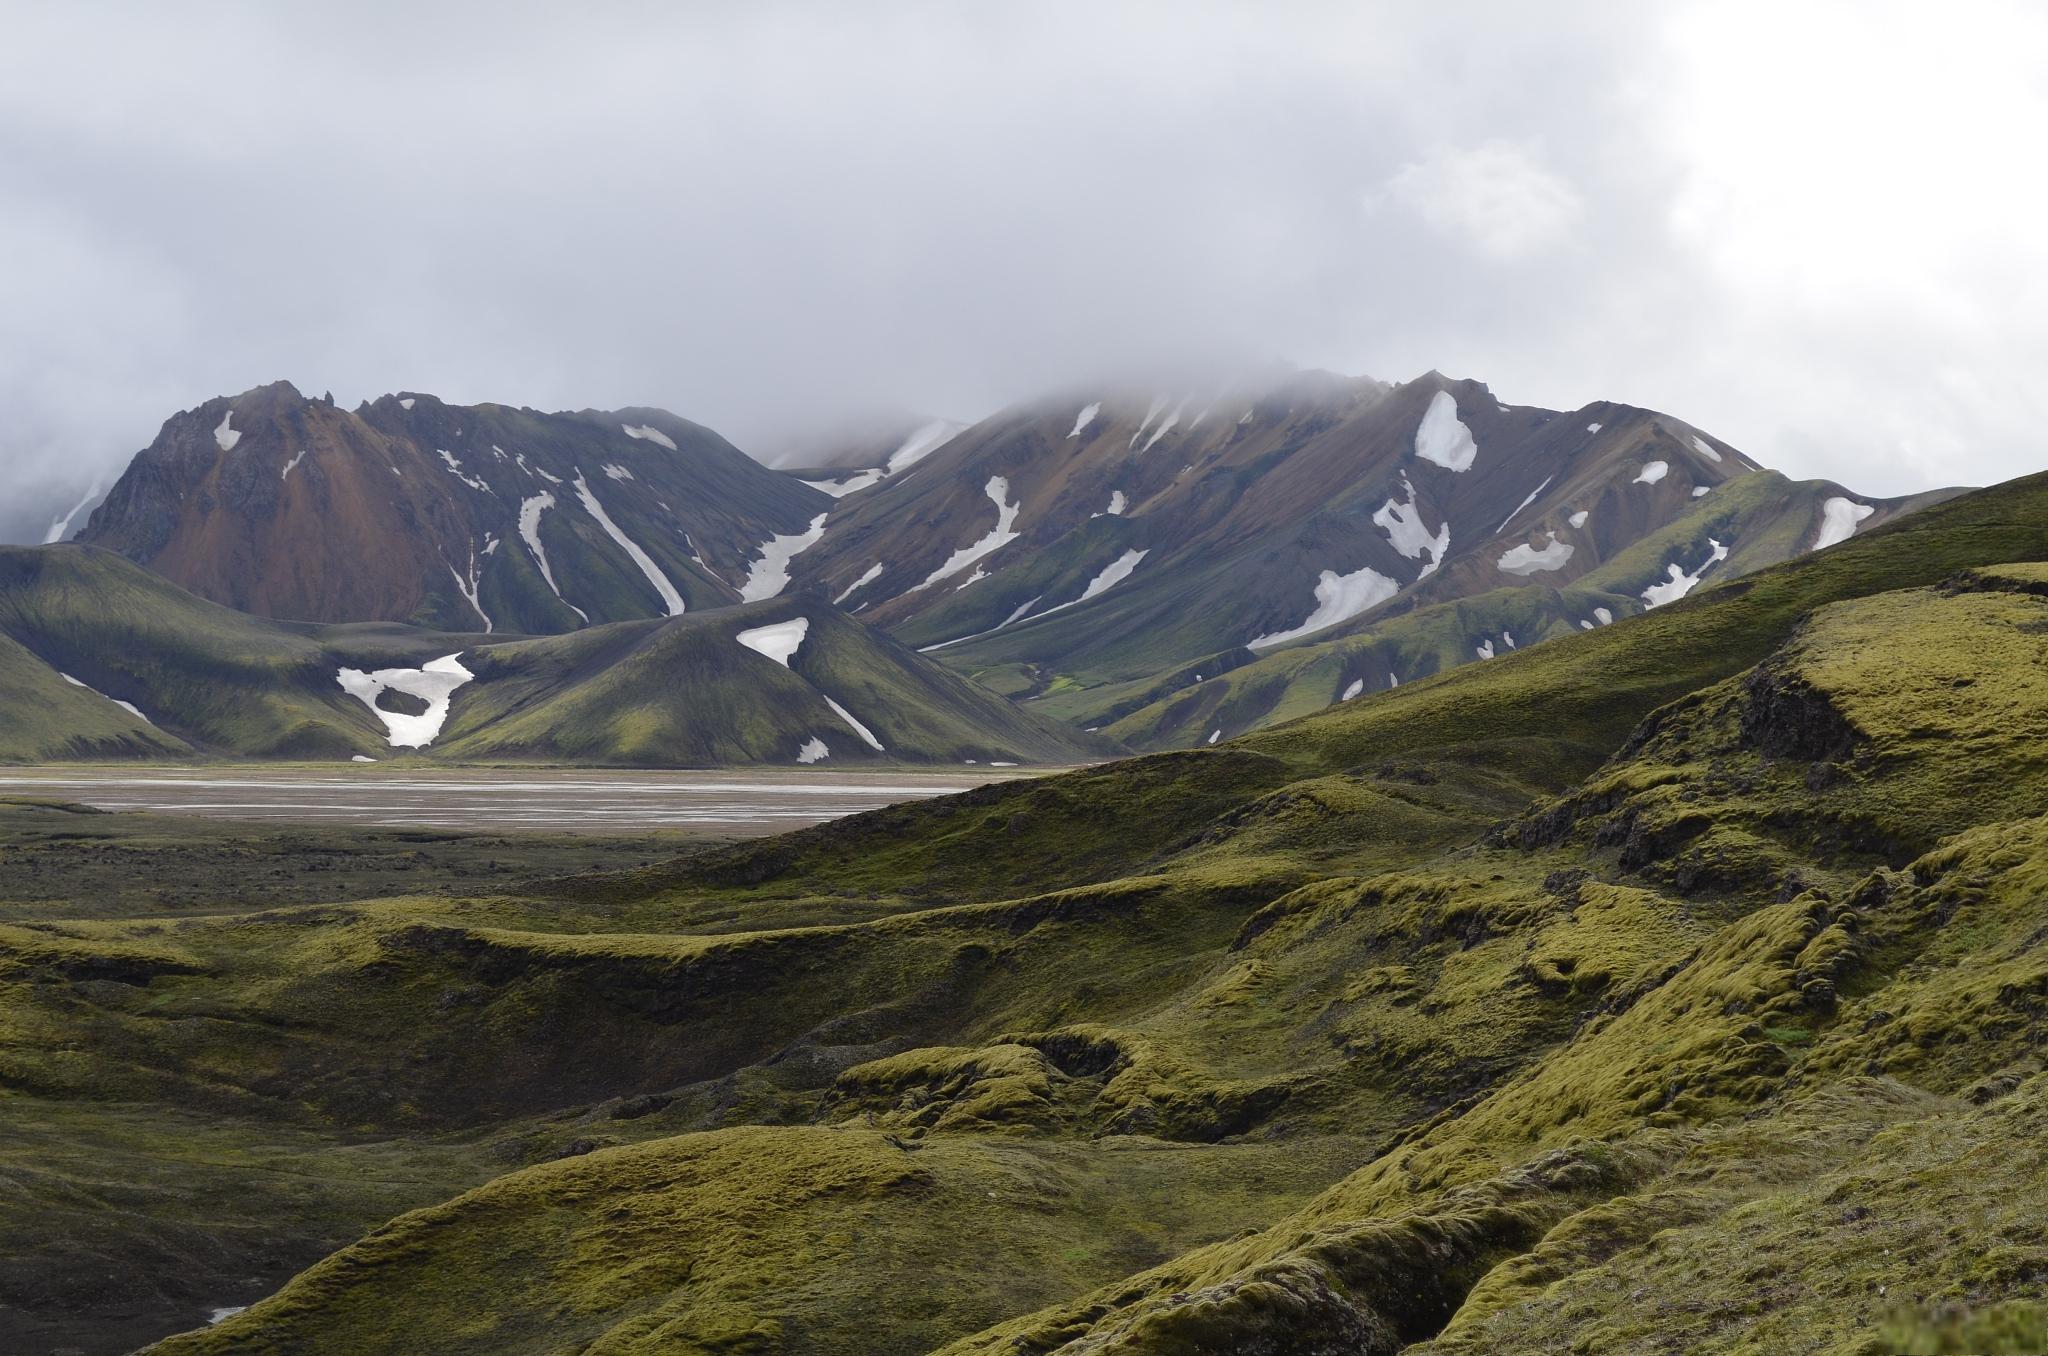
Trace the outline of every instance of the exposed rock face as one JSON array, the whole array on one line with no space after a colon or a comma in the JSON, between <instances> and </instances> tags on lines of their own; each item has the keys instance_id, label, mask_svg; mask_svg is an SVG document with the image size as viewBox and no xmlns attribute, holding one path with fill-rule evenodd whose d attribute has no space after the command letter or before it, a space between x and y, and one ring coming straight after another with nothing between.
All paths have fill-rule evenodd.
<instances>
[{"instance_id":1,"label":"exposed rock face","mask_svg":"<svg viewBox=\"0 0 2048 1356\"><path fill-rule=\"evenodd\" d=\"M495 405L458 408L426 395L387 396L349 412L279 382L174 415L114 487L79 539L118 551L203 596L258 615L314 621L413 621L454 629L544 633L733 602L763 541L801 530L830 500L794 479L765 470L708 430L656 409L547 414Z\"/></svg>"},{"instance_id":2,"label":"exposed rock face","mask_svg":"<svg viewBox=\"0 0 2048 1356\"><path fill-rule=\"evenodd\" d=\"M1857 738L1856 731L1823 693L1797 675L1769 665L1760 665L1744 682L1740 726L1744 744L1768 756L1824 763L1842 760L1853 751Z\"/></svg>"}]
</instances>

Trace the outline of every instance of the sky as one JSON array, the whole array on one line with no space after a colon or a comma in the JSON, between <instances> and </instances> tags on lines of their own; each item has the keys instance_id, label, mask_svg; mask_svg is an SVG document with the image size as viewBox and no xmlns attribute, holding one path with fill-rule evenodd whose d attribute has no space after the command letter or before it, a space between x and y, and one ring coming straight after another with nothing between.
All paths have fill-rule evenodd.
<instances>
[{"instance_id":1,"label":"sky","mask_svg":"<svg viewBox=\"0 0 2048 1356\"><path fill-rule=\"evenodd\" d=\"M766 456L792 434L896 409L971 420L1021 398L1190 365L1290 363L1402 381L1433 369L1486 381L1504 401L1566 408L1607 398L1670 411L1794 476L1828 476L1872 496L2000 479L2048 467L2048 177L2048 6L1997 3L1285 3L672 3L0 3L0 497L62 499L123 465L171 412L281 377L349 404L396 389L549 408L662 404Z\"/></svg>"}]
</instances>

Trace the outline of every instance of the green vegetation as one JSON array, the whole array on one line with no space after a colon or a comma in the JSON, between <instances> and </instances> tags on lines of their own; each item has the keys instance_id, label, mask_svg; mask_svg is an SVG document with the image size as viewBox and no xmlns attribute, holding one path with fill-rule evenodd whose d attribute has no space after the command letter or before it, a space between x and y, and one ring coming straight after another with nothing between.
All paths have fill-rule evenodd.
<instances>
[{"instance_id":1,"label":"green vegetation","mask_svg":"<svg viewBox=\"0 0 2048 1356\"><path fill-rule=\"evenodd\" d=\"M404 895L225 897L219 909L23 899L0 922L0 1168L28 1208L0 1231L0 1336L112 1351L265 1295L244 1313L163 1342L163 1352L1235 1353L1581 1351L1920 1352L2038 1350L2045 1326L2048 959L2048 681L2048 477L1964 498L1674 604L1206 747L997 786L651 864L514 882L446 858ZM44 1257L62 1236L117 1278L118 1331ZM19 809L12 842L64 810Z\"/></svg>"},{"instance_id":2,"label":"green vegetation","mask_svg":"<svg viewBox=\"0 0 2048 1356\"><path fill-rule=\"evenodd\" d=\"M1038 718L812 598L788 598L659 620L622 621L539 638L445 633L388 623L319 626L269 621L206 601L107 551L66 546L0 549L0 761L216 756L339 761L355 758L644 766L793 765L814 738L824 743L830 765L897 762L1070 764L1114 755L1121 745ZM391 748L382 721L337 682L339 669L413 668L456 652L475 677L455 691L444 730L425 751ZM800 617L810 624L803 644L786 667L735 642L738 632ZM878 751L827 704L827 697L849 710L883 746ZM386 709L417 715L425 703L386 691Z\"/></svg>"}]
</instances>

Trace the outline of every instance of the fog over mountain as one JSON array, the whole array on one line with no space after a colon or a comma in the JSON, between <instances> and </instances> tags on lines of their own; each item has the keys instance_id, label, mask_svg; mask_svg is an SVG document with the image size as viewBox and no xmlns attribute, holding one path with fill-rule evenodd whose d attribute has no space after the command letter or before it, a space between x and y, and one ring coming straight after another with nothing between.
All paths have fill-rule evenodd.
<instances>
[{"instance_id":1,"label":"fog over mountain","mask_svg":"<svg viewBox=\"0 0 2048 1356\"><path fill-rule=\"evenodd\" d=\"M1422 5L604 5L588 10L368 3L326 13L249 3L146 8L8 3L0 81L0 471L15 500L63 500L149 442L165 413L282 377L348 405L397 389L555 409L662 404L768 457L841 418L897 409L970 420L1052 388L1169 368L1288 362L1399 381L1435 368L1553 408L1605 397L1681 413L1793 475L1835 477L1886 495L2037 470L2048 342L2048 249L2025 131L2042 119L2048 17L2017 4L1909 5Z\"/></svg>"}]
</instances>

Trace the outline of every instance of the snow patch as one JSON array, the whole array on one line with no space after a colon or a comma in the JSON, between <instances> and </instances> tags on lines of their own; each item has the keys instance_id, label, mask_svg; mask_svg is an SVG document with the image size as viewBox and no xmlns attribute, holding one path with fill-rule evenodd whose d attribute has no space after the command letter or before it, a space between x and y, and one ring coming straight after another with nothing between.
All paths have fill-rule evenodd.
<instances>
[{"instance_id":1,"label":"snow patch","mask_svg":"<svg viewBox=\"0 0 2048 1356\"><path fill-rule=\"evenodd\" d=\"M1535 500L1554 478L1554 475L1545 478L1515 509L1496 529L1496 533L1502 532L1517 516Z\"/></svg>"},{"instance_id":2,"label":"snow patch","mask_svg":"<svg viewBox=\"0 0 2048 1356\"><path fill-rule=\"evenodd\" d=\"M800 482L838 499L877 483L885 473L879 469L871 469L847 478L832 480L807 480Z\"/></svg>"},{"instance_id":3,"label":"snow patch","mask_svg":"<svg viewBox=\"0 0 2048 1356\"><path fill-rule=\"evenodd\" d=\"M1664 479L1669 469L1668 462L1661 460L1653 460L1644 465L1632 483L1656 484Z\"/></svg>"},{"instance_id":4,"label":"snow patch","mask_svg":"<svg viewBox=\"0 0 2048 1356\"><path fill-rule=\"evenodd\" d=\"M219 449L224 452L232 451L239 441L242 433L231 428L232 409L225 411L221 423L214 431L214 436Z\"/></svg>"},{"instance_id":5,"label":"snow patch","mask_svg":"<svg viewBox=\"0 0 2048 1356\"><path fill-rule=\"evenodd\" d=\"M111 702L147 725L154 727L154 723L132 703L111 697L101 692L69 674L60 672L60 677L70 684L86 690L103 699Z\"/></svg>"},{"instance_id":6,"label":"snow patch","mask_svg":"<svg viewBox=\"0 0 2048 1356\"><path fill-rule=\"evenodd\" d=\"M614 523L587 485L585 478L579 470L574 479L574 486L585 509L611 539L627 553L662 598L669 616L682 616L686 608L682 596L655 561Z\"/></svg>"},{"instance_id":7,"label":"snow patch","mask_svg":"<svg viewBox=\"0 0 2048 1356\"><path fill-rule=\"evenodd\" d=\"M829 757L829 749L821 739L814 736L801 747L795 759L800 764L812 764Z\"/></svg>"},{"instance_id":8,"label":"snow patch","mask_svg":"<svg viewBox=\"0 0 2048 1356\"><path fill-rule=\"evenodd\" d=\"M1032 598L1020 605L1002 622L996 626L983 631L918 648L920 653L927 653L988 635L1005 628L1027 615L1043 599L1041 595Z\"/></svg>"},{"instance_id":9,"label":"snow patch","mask_svg":"<svg viewBox=\"0 0 2048 1356\"><path fill-rule=\"evenodd\" d=\"M1373 514L1372 521L1386 531L1391 545L1404 557L1418 560L1426 551L1430 558L1417 575L1418 580L1436 570L1447 552L1450 541L1450 526L1447 518L1434 535L1427 531L1416 504L1416 491L1405 473L1402 478L1408 502L1402 503L1390 498Z\"/></svg>"},{"instance_id":10,"label":"snow patch","mask_svg":"<svg viewBox=\"0 0 2048 1356\"><path fill-rule=\"evenodd\" d=\"M1717 463L1722 461L1721 454L1696 434L1691 439L1692 447L1702 455Z\"/></svg>"},{"instance_id":11,"label":"snow patch","mask_svg":"<svg viewBox=\"0 0 2048 1356\"><path fill-rule=\"evenodd\" d=\"M1579 510L1570 514L1567 520L1569 525L1576 530L1584 527L1589 517L1589 510Z\"/></svg>"},{"instance_id":12,"label":"snow patch","mask_svg":"<svg viewBox=\"0 0 2048 1356\"><path fill-rule=\"evenodd\" d=\"M552 574L549 562L538 534L539 523L542 513L555 505L555 499L550 491L522 500L518 521L519 532L544 579L555 596L588 622L588 615L573 604L568 604Z\"/></svg>"},{"instance_id":13,"label":"snow patch","mask_svg":"<svg viewBox=\"0 0 2048 1356\"><path fill-rule=\"evenodd\" d=\"M672 451L678 450L675 442L667 435L658 429L647 425L629 425L621 424L622 430L628 436L635 439L653 442Z\"/></svg>"},{"instance_id":14,"label":"snow patch","mask_svg":"<svg viewBox=\"0 0 2048 1356\"><path fill-rule=\"evenodd\" d=\"M1598 422L1589 422L1586 427L1586 431L1590 433L1597 433L1602 429L1603 425Z\"/></svg>"},{"instance_id":15,"label":"snow patch","mask_svg":"<svg viewBox=\"0 0 2048 1356\"><path fill-rule=\"evenodd\" d=\"M1363 692L1365 684L1363 679L1359 678L1352 681L1343 691L1341 700L1348 701L1357 697Z\"/></svg>"},{"instance_id":16,"label":"snow patch","mask_svg":"<svg viewBox=\"0 0 2048 1356\"><path fill-rule=\"evenodd\" d=\"M1643 591L1642 596L1650 609L1683 598L1692 590L1711 566L1728 557L1728 548L1719 541L1709 538L1710 552L1708 557L1694 572L1688 573L1677 562L1667 563L1668 578L1664 581L1653 585Z\"/></svg>"},{"instance_id":17,"label":"snow patch","mask_svg":"<svg viewBox=\"0 0 2048 1356\"><path fill-rule=\"evenodd\" d=\"M286 462L282 468L280 475L281 482L287 480L291 472L303 459L307 454L307 449L302 449Z\"/></svg>"},{"instance_id":18,"label":"snow patch","mask_svg":"<svg viewBox=\"0 0 2048 1356\"><path fill-rule=\"evenodd\" d=\"M966 579L956 586L955 591L961 591L973 584L986 579L990 577L985 570L978 566Z\"/></svg>"},{"instance_id":19,"label":"snow patch","mask_svg":"<svg viewBox=\"0 0 2048 1356\"><path fill-rule=\"evenodd\" d=\"M1613 615L1610 610L1604 607L1596 607L1593 612L1601 625L1610 625L1613 621Z\"/></svg>"},{"instance_id":20,"label":"snow patch","mask_svg":"<svg viewBox=\"0 0 2048 1356\"><path fill-rule=\"evenodd\" d=\"M1046 615L1083 603L1105 592L1128 577L1149 553L1149 549L1132 549L1126 551L1093 578L1079 597L1046 610Z\"/></svg>"},{"instance_id":21,"label":"snow patch","mask_svg":"<svg viewBox=\"0 0 2048 1356\"><path fill-rule=\"evenodd\" d=\"M873 581L883 573L884 566L877 561L833 600L835 606L843 604L851 594Z\"/></svg>"},{"instance_id":22,"label":"snow patch","mask_svg":"<svg viewBox=\"0 0 2048 1356\"><path fill-rule=\"evenodd\" d=\"M1574 547L1552 535L1548 544L1540 548L1528 543L1518 544L1499 556L1498 565L1503 572L1526 577L1538 572L1555 571L1568 563L1574 553Z\"/></svg>"},{"instance_id":23,"label":"snow patch","mask_svg":"<svg viewBox=\"0 0 2048 1356\"><path fill-rule=\"evenodd\" d=\"M44 544L54 544L62 541L68 536L72 522L91 503L100 495L102 481L96 474L87 492L62 518L53 522L44 539Z\"/></svg>"},{"instance_id":24,"label":"snow patch","mask_svg":"<svg viewBox=\"0 0 2048 1356\"><path fill-rule=\"evenodd\" d=\"M347 666L338 670L337 679L340 686L364 703L384 724L391 747L424 747L437 737L447 717L453 692L475 676L459 662L459 652L430 662L421 669L390 668L367 673ZM420 698L429 704L425 712L414 716L386 710L377 705L377 697L388 688Z\"/></svg>"},{"instance_id":25,"label":"snow patch","mask_svg":"<svg viewBox=\"0 0 2048 1356\"><path fill-rule=\"evenodd\" d=\"M1160 395L1151 402L1143 419L1127 445L1131 448L1135 448L1139 438L1143 436L1153 420L1157 418L1167 405L1168 397Z\"/></svg>"},{"instance_id":26,"label":"snow patch","mask_svg":"<svg viewBox=\"0 0 2048 1356\"><path fill-rule=\"evenodd\" d=\"M1119 489L1113 491L1105 510L1101 513L1091 514L1091 517L1110 516L1119 516L1123 514L1127 506L1127 500L1124 492Z\"/></svg>"},{"instance_id":27,"label":"snow patch","mask_svg":"<svg viewBox=\"0 0 2048 1356\"><path fill-rule=\"evenodd\" d=\"M827 514L821 513L813 518L805 530L799 533L774 535L759 548L761 556L750 565L748 576L739 589L742 601L751 602L778 596L789 583L789 566L794 557L816 544L823 536Z\"/></svg>"},{"instance_id":28,"label":"snow patch","mask_svg":"<svg viewBox=\"0 0 2048 1356\"><path fill-rule=\"evenodd\" d=\"M1482 660L1490 660L1495 657L1495 651L1490 638L1475 647L1478 658Z\"/></svg>"},{"instance_id":29,"label":"snow patch","mask_svg":"<svg viewBox=\"0 0 2048 1356\"><path fill-rule=\"evenodd\" d=\"M1874 506L1857 503L1842 496L1834 496L1824 500L1822 525L1810 550L1821 550L1847 540L1852 536L1858 524L1874 512Z\"/></svg>"},{"instance_id":30,"label":"snow patch","mask_svg":"<svg viewBox=\"0 0 2048 1356\"><path fill-rule=\"evenodd\" d=\"M1171 413L1159 425L1140 452L1141 456L1147 452L1169 432L1177 426L1188 402L1184 400L1175 406Z\"/></svg>"},{"instance_id":31,"label":"snow patch","mask_svg":"<svg viewBox=\"0 0 2048 1356\"><path fill-rule=\"evenodd\" d=\"M380 761L375 758L367 755L356 754L351 756L351 762L358 763L374 763Z\"/></svg>"},{"instance_id":32,"label":"snow patch","mask_svg":"<svg viewBox=\"0 0 2048 1356\"><path fill-rule=\"evenodd\" d=\"M738 632L734 637L737 643L787 668L805 639L810 624L807 616Z\"/></svg>"},{"instance_id":33,"label":"snow patch","mask_svg":"<svg viewBox=\"0 0 2048 1356\"><path fill-rule=\"evenodd\" d=\"M957 573L1013 541L1021 534L1012 529L1021 508L1021 503L1008 504L1009 484L1006 478L998 475L990 478L985 487L985 493L998 508L998 522L995 528L976 542L957 550L912 591L925 588ZM822 527L822 516L817 525Z\"/></svg>"},{"instance_id":34,"label":"snow patch","mask_svg":"<svg viewBox=\"0 0 2048 1356\"><path fill-rule=\"evenodd\" d=\"M1456 400L1448 391L1437 391L1416 430L1414 445L1416 456L1454 472L1470 470L1476 458L1477 447L1469 428L1460 420Z\"/></svg>"},{"instance_id":35,"label":"snow patch","mask_svg":"<svg viewBox=\"0 0 2048 1356\"><path fill-rule=\"evenodd\" d=\"M827 695L824 699L828 706L865 742L877 752L885 752L884 746L869 729L852 716L843 706Z\"/></svg>"},{"instance_id":36,"label":"snow patch","mask_svg":"<svg viewBox=\"0 0 2048 1356\"><path fill-rule=\"evenodd\" d=\"M1397 593L1401 587L1396 581L1368 567L1346 574L1323 570L1314 589L1317 605L1305 621L1296 627L1260 636L1248 642L1249 649L1263 649L1335 625L1367 610Z\"/></svg>"},{"instance_id":37,"label":"snow patch","mask_svg":"<svg viewBox=\"0 0 2048 1356\"><path fill-rule=\"evenodd\" d=\"M1077 415L1076 420L1068 438L1078 437L1093 421L1099 412L1101 407L1100 402L1093 402L1081 409Z\"/></svg>"},{"instance_id":38,"label":"snow patch","mask_svg":"<svg viewBox=\"0 0 2048 1356\"><path fill-rule=\"evenodd\" d=\"M443 460L448 471L471 488L487 492L491 491L489 485L466 474L463 469L462 464L449 450L437 449L438 454Z\"/></svg>"},{"instance_id":39,"label":"snow patch","mask_svg":"<svg viewBox=\"0 0 2048 1356\"><path fill-rule=\"evenodd\" d=\"M914 431L887 459L883 474L893 475L916 464L957 435L965 426L942 420L935 420Z\"/></svg>"},{"instance_id":40,"label":"snow patch","mask_svg":"<svg viewBox=\"0 0 2048 1356\"><path fill-rule=\"evenodd\" d=\"M635 480L635 476L630 469L613 464L608 463L603 465L603 469L608 478L621 481Z\"/></svg>"},{"instance_id":41,"label":"snow patch","mask_svg":"<svg viewBox=\"0 0 2048 1356\"><path fill-rule=\"evenodd\" d=\"M1710 493L1713 487L1703 485L1694 487L1691 493L1691 497L1696 498L1702 497Z\"/></svg>"},{"instance_id":42,"label":"snow patch","mask_svg":"<svg viewBox=\"0 0 2048 1356\"><path fill-rule=\"evenodd\" d=\"M1213 745L1219 741L1222 735L1222 731L1218 728L1212 732L1207 741L1208 744Z\"/></svg>"},{"instance_id":43,"label":"snow patch","mask_svg":"<svg viewBox=\"0 0 2048 1356\"><path fill-rule=\"evenodd\" d=\"M1130 549L1124 553L1092 579L1077 602L1084 602L1105 592L1128 577L1149 553L1149 549Z\"/></svg>"},{"instance_id":44,"label":"snow patch","mask_svg":"<svg viewBox=\"0 0 2048 1356\"><path fill-rule=\"evenodd\" d=\"M415 398L409 397L399 399L399 403L402 409L409 412L415 407Z\"/></svg>"},{"instance_id":45,"label":"snow patch","mask_svg":"<svg viewBox=\"0 0 2048 1356\"><path fill-rule=\"evenodd\" d=\"M479 569L477 553L472 551L467 577L450 565L450 571L459 591L472 608L484 621L486 634L494 633L494 621L483 609L480 602ZM487 556L496 541L490 540L482 553Z\"/></svg>"}]
</instances>

